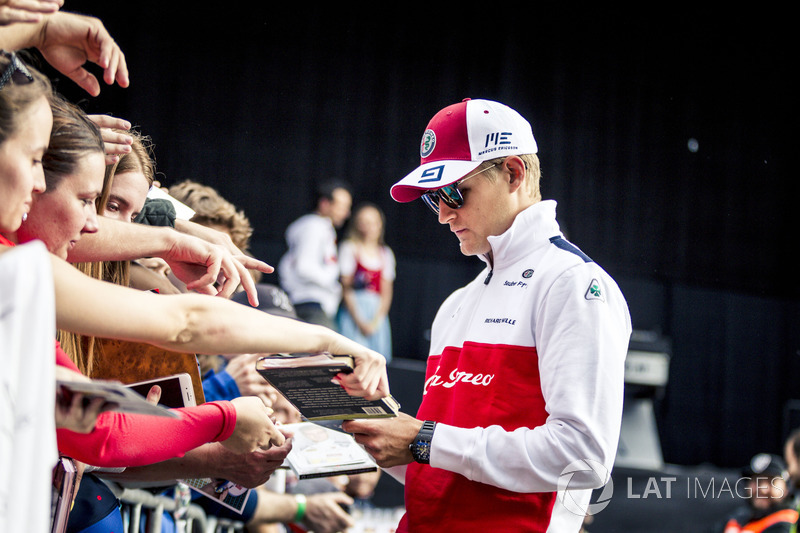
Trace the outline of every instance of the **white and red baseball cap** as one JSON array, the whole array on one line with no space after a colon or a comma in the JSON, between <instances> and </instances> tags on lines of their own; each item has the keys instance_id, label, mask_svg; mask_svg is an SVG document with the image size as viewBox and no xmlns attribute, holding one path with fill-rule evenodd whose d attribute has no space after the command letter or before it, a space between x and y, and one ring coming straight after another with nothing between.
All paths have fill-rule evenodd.
<instances>
[{"instance_id":1,"label":"white and red baseball cap","mask_svg":"<svg viewBox=\"0 0 800 533\"><path fill-rule=\"evenodd\" d=\"M393 185L390 192L393 199L399 202L409 202L421 196L425 191L440 188L451 184L475 169L484 161L506 156L537 153L538 149L530 123L517 112L506 105L494 101L479 99L467 99L442 109L429 122L421 140L420 148L421 166Z\"/></svg>"}]
</instances>

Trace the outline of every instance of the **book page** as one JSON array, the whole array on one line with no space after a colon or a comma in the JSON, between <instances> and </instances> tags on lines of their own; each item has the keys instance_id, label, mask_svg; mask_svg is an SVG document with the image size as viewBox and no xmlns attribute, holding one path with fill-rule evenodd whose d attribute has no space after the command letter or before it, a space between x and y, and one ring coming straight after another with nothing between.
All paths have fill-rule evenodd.
<instances>
[{"instance_id":1,"label":"book page","mask_svg":"<svg viewBox=\"0 0 800 533\"><path fill-rule=\"evenodd\" d=\"M348 473L364 472L377 470L377 466L371 457L354 439L351 435L310 422L282 425L281 428L292 432L292 449L287 458L287 462L300 478L330 476Z\"/></svg>"}]
</instances>

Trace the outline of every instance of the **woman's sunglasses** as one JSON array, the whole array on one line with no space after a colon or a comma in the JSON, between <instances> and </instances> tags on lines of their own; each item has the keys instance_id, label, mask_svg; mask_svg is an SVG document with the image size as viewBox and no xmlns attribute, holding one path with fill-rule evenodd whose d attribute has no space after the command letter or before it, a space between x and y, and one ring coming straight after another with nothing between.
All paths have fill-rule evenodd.
<instances>
[{"instance_id":1,"label":"woman's sunglasses","mask_svg":"<svg viewBox=\"0 0 800 533\"><path fill-rule=\"evenodd\" d=\"M458 209L462 207L464 203L464 199L462 194L458 187L461 183L490 169L498 165L496 163L465 177L447 186L438 189L425 192L421 197L425 203L437 216L440 213L439 204L440 199L447 206L452 209Z\"/></svg>"},{"instance_id":2,"label":"woman's sunglasses","mask_svg":"<svg viewBox=\"0 0 800 533\"><path fill-rule=\"evenodd\" d=\"M0 76L0 91L11 79L16 84L24 84L33 82L34 80L33 76L29 70L19 59L15 52L2 51L0 53L10 61Z\"/></svg>"}]
</instances>

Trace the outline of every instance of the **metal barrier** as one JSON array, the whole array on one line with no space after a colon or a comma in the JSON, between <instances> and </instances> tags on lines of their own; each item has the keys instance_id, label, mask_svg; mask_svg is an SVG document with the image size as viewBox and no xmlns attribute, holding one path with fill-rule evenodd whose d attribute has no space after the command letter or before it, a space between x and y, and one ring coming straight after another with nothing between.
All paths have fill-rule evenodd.
<instances>
[{"instance_id":1,"label":"metal barrier","mask_svg":"<svg viewBox=\"0 0 800 533\"><path fill-rule=\"evenodd\" d=\"M246 531L243 522L211 516L207 516L205 510L197 504L183 502L176 498L152 493L146 490L122 487L118 485L112 484L112 489L122 504L123 521L126 525L125 533L140 533L144 518L146 526L146 533L161 533L163 512L171 512L175 517L176 528L179 532L188 533L237 533Z\"/></svg>"}]
</instances>

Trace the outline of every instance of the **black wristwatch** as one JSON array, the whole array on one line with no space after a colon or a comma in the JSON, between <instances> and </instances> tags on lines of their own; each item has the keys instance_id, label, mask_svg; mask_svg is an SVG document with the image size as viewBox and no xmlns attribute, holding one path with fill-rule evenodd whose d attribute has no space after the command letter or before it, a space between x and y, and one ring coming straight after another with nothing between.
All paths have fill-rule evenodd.
<instances>
[{"instance_id":1,"label":"black wristwatch","mask_svg":"<svg viewBox=\"0 0 800 533\"><path fill-rule=\"evenodd\" d=\"M424 422L419 432L409 446L409 449L415 461L422 464L430 464L430 453L431 443L436 424L434 421L424 421Z\"/></svg>"}]
</instances>

